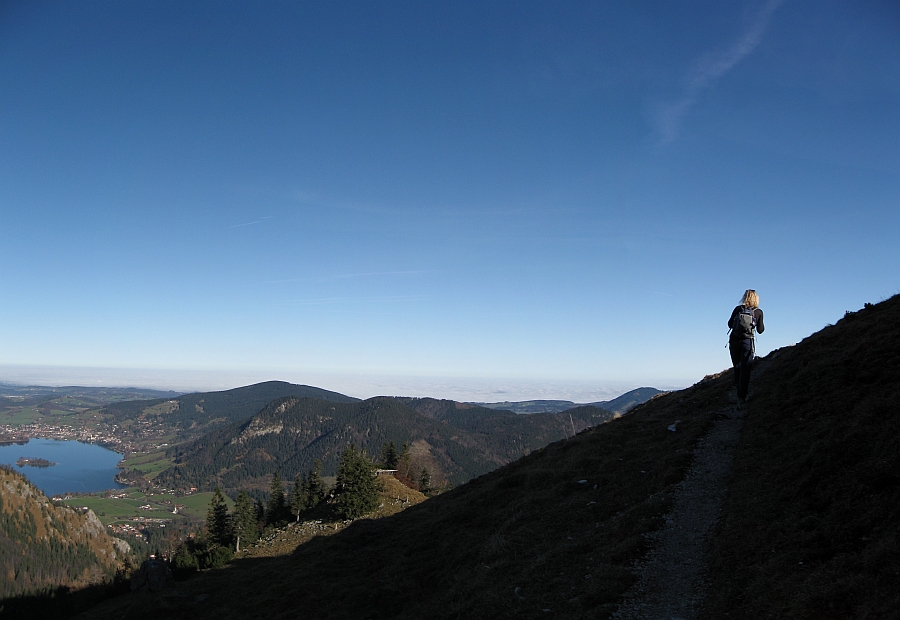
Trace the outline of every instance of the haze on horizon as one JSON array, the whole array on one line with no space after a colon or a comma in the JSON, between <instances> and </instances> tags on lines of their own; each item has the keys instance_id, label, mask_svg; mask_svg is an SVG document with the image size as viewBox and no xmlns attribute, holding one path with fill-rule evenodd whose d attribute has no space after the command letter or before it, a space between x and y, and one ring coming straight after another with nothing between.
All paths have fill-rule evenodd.
<instances>
[{"instance_id":1,"label":"haze on horizon","mask_svg":"<svg viewBox=\"0 0 900 620\"><path fill-rule=\"evenodd\" d=\"M451 3L27 2L4 2L0 17L0 381L44 376L63 382L213 390L270 379L304 383L363 397L386 393L478 400L603 400L639 386L678 388L729 366L724 321L746 287L758 289L767 322L758 353L791 344L855 309L898 292L900 208L900 5L884 0L858 6L836 2L756 0L740 3L455 2Z\"/></svg>"}]
</instances>

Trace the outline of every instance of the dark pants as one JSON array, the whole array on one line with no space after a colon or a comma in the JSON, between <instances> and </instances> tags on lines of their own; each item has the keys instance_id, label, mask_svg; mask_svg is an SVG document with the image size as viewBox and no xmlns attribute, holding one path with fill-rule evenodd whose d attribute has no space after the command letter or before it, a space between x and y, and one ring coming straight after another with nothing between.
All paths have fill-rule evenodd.
<instances>
[{"instance_id":1,"label":"dark pants","mask_svg":"<svg viewBox=\"0 0 900 620\"><path fill-rule=\"evenodd\" d=\"M745 399L747 395L749 385L751 370L751 363L754 357L754 343L752 339L743 339L745 340L731 341L729 344L730 353L734 368L734 376L737 393L739 399Z\"/></svg>"}]
</instances>

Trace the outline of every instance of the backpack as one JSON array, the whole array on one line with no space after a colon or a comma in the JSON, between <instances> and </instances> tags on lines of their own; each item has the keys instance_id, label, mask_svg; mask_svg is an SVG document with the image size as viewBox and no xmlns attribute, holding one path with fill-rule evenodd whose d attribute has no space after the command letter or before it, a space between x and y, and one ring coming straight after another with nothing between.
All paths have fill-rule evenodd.
<instances>
[{"instance_id":1,"label":"backpack","mask_svg":"<svg viewBox=\"0 0 900 620\"><path fill-rule=\"evenodd\" d=\"M739 311L735 316L731 327L733 332L732 337L736 339L753 339L757 321L754 313L754 309L742 306Z\"/></svg>"}]
</instances>

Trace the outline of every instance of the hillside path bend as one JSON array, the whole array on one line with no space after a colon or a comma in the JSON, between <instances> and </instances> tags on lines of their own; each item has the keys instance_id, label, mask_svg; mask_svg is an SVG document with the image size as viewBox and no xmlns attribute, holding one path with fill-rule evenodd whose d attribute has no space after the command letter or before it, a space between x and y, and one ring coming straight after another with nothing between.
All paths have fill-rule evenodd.
<instances>
[{"instance_id":1,"label":"hillside path bend","mask_svg":"<svg viewBox=\"0 0 900 620\"><path fill-rule=\"evenodd\" d=\"M634 567L639 579L625 595L618 609L611 616L613 620L694 620L706 594L709 544L715 531L727 493L732 464L746 413L746 407L731 406L716 411L712 429L700 440L694 450L692 463L684 479L676 485L672 510L665 516L665 526L650 535L651 549ZM764 362L754 367L754 378L758 378L768 364Z\"/></svg>"}]
</instances>

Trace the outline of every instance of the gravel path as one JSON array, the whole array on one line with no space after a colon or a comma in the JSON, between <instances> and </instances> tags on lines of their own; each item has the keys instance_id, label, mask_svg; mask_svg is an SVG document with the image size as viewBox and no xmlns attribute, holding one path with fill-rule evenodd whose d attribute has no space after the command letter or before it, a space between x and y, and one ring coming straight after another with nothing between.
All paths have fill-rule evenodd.
<instances>
[{"instance_id":1,"label":"gravel path","mask_svg":"<svg viewBox=\"0 0 900 620\"><path fill-rule=\"evenodd\" d=\"M616 620L688 620L695 618L706 592L706 554L710 539L715 529L728 488L727 484L746 409L731 407L718 412L712 430L697 444L692 464L684 480L676 486L673 506L662 529L650 535L653 549L635 566L640 578L626 595L623 602L612 617Z\"/></svg>"}]
</instances>

